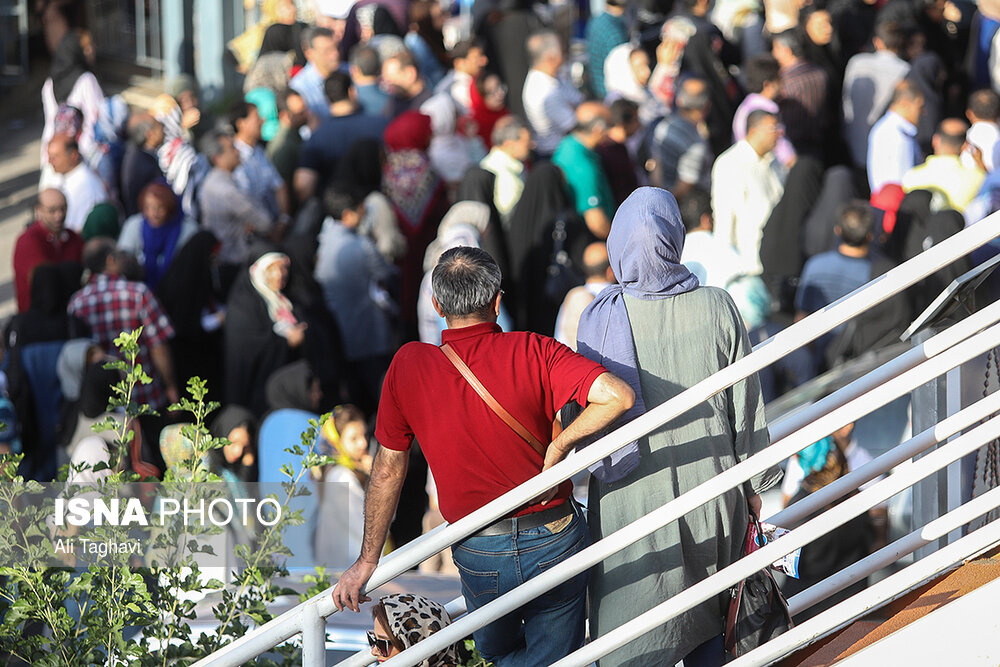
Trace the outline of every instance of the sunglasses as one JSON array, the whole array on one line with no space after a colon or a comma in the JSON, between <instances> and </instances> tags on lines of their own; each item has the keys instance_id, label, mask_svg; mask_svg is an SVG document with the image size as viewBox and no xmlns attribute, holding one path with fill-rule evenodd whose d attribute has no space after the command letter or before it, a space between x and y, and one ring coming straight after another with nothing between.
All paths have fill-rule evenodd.
<instances>
[{"instance_id":1,"label":"sunglasses","mask_svg":"<svg viewBox=\"0 0 1000 667\"><path fill-rule=\"evenodd\" d=\"M375 648L383 658L388 658L393 650L394 646L391 640L387 639L378 638L373 631L369 630L367 632L367 637L370 647Z\"/></svg>"}]
</instances>

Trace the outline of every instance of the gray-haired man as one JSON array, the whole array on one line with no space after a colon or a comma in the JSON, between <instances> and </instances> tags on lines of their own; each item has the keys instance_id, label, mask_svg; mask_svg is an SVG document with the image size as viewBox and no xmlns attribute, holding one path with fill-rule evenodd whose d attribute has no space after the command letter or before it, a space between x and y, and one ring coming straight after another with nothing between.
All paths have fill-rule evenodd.
<instances>
[{"instance_id":1,"label":"gray-haired man","mask_svg":"<svg viewBox=\"0 0 1000 667\"><path fill-rule=\"evenodd\" d=\"M552 339L528 332L503 333L496 324L501 298L499 268L489 255L478 248L458 247L443 253L432 275L435 307L449 326L442 334L443 349L423 343L408 343L397 352L383 385L375 435L380 444L365 499L365 535L359 560L342 576L333 594L335 605L357 611L363 589L377 565L405 475L411 441L417 438L437 482L441 513L452 523L562 460L578 441L608 426L631 406L635 397L628 384ZM587 527L570 497L572 484L566 482L453 546L453 557L460 570L468 609L475 610L588 546ZM473 634L478 648L487 659L499 665L549 665L579 647L584 639L586 573L580 574ZM482 400L455 364L465 364L494 398L538 443L531 445ZM557 410L574 400L585 407L580 416L554 439L548 438Z\"/></svg>"}]
</instances>

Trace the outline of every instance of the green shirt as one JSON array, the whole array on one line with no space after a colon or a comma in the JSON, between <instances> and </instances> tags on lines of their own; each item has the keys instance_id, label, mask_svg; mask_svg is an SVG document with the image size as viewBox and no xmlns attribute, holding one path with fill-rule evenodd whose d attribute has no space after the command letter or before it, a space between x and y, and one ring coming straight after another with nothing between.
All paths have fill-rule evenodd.
<instances>
[{"instance_id":1,"label":"green shirt","mask_svg":"<svg viewBox=\"0 0 1000 667\"><path fill-rule=\"evenodd\" d=\"M577 212L582 215L588 210L599 207L603 209L610 221L615 214L615 201L608 181L602 167L599 155L579 142L571 133L561 141L552 158L553 163L561 168L574 195L574 201Z\"/></svg>"}]
</instances>

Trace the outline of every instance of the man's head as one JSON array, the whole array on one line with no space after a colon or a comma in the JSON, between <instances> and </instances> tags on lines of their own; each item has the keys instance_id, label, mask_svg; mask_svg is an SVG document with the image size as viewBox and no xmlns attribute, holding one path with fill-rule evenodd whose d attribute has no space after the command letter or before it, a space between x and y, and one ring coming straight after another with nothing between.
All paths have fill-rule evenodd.
<instances>
[{"instance_id":1,"label":"man's head","mask_svg":"<svg viewBox=\"0 0 1000 667\"><path fill-rule=\"evenodd\" d=\"M264 122L255 104L238 99L230 108L228 115L229 122L235 133L236 138L251 146L256 146L261 140L261 133Z\"/></svg>"},{"instance_id":2,"label":"man's head","mask_svg":"<svg viewBox=\"0 0 1000 667\"><path fill-rule=\"evenodd\" d=\"M359 225L364 214L364 196L357 186L349 182L335 182L327 186L323 194L323 201L326 214L334 219L339 221L347 228L354 229Z\"/></svg>"},{"instance_id":3,"label":"man's head","mask_svg":"<svg viewBox=\"0 0 1000 667\"><path fill-rule=\"evenodd\" d=\"M776 114L762 109L757 109L748 114L746 140L754 149L758 155L763 156L774 150L781 135L781 128Z\"/></svg>"},{"instance_id":4,"label":"man's head","mask_svg":"<svg viewBox=\"0 0 1000 667\"><path fill-rule=\"evenodd\" d=\"M478 248L462 246L444 251L432 273L433 302L440 315L446 318L450 326L453 320L495 321L498 313L502 275L499 267L489 254Z\"/></svg>"},{"instance_id":5,"label":"man's head","mask_svg":"<svg viewBox=\"0 0 1000 667\"><path fill-rule=\"evenodd\" d=\"M991 89L987 88L973 92L969 97L968 108L966 113L967 117L971 123L980 122L997 122L1000 117L1000 95Z\"/></svg>"},{"instance_id":6,"label":"man's head","mask_svg":"<svg viewBox=\"0 0 1000 667\"><path fill-rule=\"evenodd\" d=\"M933 136L932 141L933 150L935 155L956 156L960 155L965 145L968 126L966 122L958 118L948 118L940 122Z\"/></svg>"},{"instance_id":7,"label":"man's head","mask_svg":"<svg viewBox=\"0 0 1000 667\"><path fill-rule=\"evenodd\" d=\"M533 33L528 39L526 44L530 62L532 68L554 75L562 65L564 60L562 45L557 34L551 31Z\"/></svg>"},{"instance_id":8,"label":"man's head","mask_svg":"<svg viewBox=\"0 0 1000 667\"><path fill-rule=\"evenodd\" d=\"M901 57L905 53L909 39L909 30L898 23L894 21L880 21L875 28L875 34L873 38L873 43L876 50L883 50L892 52Z\"/></svg>"},{"instance_id":9,"label":"man's head","mask_svg":"<svg viewBox=\"0 0 1000 667\"><path fill-rule=\"evenodd\" d=\"M423 82L415 59L412 53L408 49L397 52L385 60L382 65L382 77L389 84L397 88L412 97L420 93L423 87Z\"/></svg>"},{"instance_id":10,"label":"man's head","mask_svg":"<svg viewBox=\"0 0 1000 667\"><path fill-rule=\"evenodd\" d=\"M895 87L890 103L890 110L899 115L912 124L916 125L920 118L924 105L924 96L917 84L912 81L904 79Z\"/></svg>"},{"instance_id":11,"label":"man's head","mask_svg":"<svg viewBox=\"0 0 1000 667\"><path fill-rule=\"evenodd\" d=\"M324 78L337 69L339 62L338 46L334 34L329 28L312 26L303 30L301 39L304 54L306 58Z\"/></svg>"},{"instance_id":12,"label":"man's head","mask_svg":"<svg viewBox=\"0 0 1000 667\"><path fill-rule=\"evenodd\" d=\"M476 39L466 39L456 44L450 52L453 67L456 71L464 73L476 80L488 63L488 59L482 46Z\"/></svg>"},{"instance_id":13,"label":"man's head","mask_svg":"<svg viewBox=\"0 0 1000 667\"><path fill-rule=\"evenodd\" d=\"M116 250L116 240L106 237L96 237L86 242L82 254L82 262L85 270L94 275L105 273L110 273L114 262L114 254Z\"/></svg>"},{"instance_id":14,"label":"man's head","mask_svg":"<svg viewBox=\"0 0 1000 667\"><path fill-rule=\"evenodd\" d=\"M289 88L285 88L278 92L275 99L279 117L279 121L283 126L298 129L309 122L310 112L308 106L302 98L300 94Z\"/></svg>"},{"instance_id":15,"label":"man's head","mask_svg":"<svg viewBox=\"0 0 1000 667\"><path fill-rule=\"evenodd\" d=\"M139 113L130 117L128 123L128 135L131 142L135 145L150 151L157 149L162 143L164 139L163 125L148 113Z\"/></svg>"},{"instance_id":16,"label":"man's head","mask_svg":"<svg viewBox=\"0 0 1000 667\"><path fill-rule=\"evenodd\" d=\"M777 97L780 87L780 65L773 55L766 53L760 53L753 56L747 63L744 70L748 92L760 94L773 100Z\"/></svg>"},{"instance_id":17,"label":"man's head","mask_svg":"<svg viewBox=\"0 0 1000 667\"><path fill-rule=\"evenodd\" d=\"M492 144L515 159L524 162L529 158L532 145L532 139L530 131L526 123L514 116L505 116L497 121L492 131L491 138Z\"/></svg>"},{"instance_id":18,"label":"man's head","mask_svg":"<svg viewBox=\"0 0 1000 667\"><path fill-rule=\"evenodd\" d=\"M838 211L837 222L834 230L843 245L853 248L865 248L872 239L874 220L873 209L866 201L856 200L842 205Z\"/></svg>"},{"instance_id":19,"label":"man's head","mask_svg":"<svg viewBox=\"0 0 1000 667\"><path fill-rule=\"evenodd\" d=\"M798 31L794 29L790 29L774 36L772 40L772 55L781 67L787 67L793 65L804 57L804 48L802 39Z\"/></svg>"},{"instance_id":20,"label":"man's head","mask_svg":"<svg viewBox=\"0 0 1000 667\"><path fill-rule=\"evenodd\" d=\"M381 72L381 62L378 51L372 46L365 44L359 44L352 48L349 63L351 76L355 83L376 81Z\"/></svg>"},{"instance_id":21,"label":"man's head","mask_svg":"<svg viewBox=\"0 0 1000 667\"><path fill-rule=\"evenodd\" d=\"M47 148L47 153L50 164L55 172L60 174L64 174L68 173L78 166L82 160L76 140L71 137L63 135L55 135L51 139Z\"/></svg>"},{"instance_id":22,"label":"man's head","mask_svg":"<svg viewBox=\"0 0 1000 667\"><path fill-rule=\"evenodd\" d=\"M612 124L611 114L607 107L599 102L590 101L580 104L577 108L575 114L577 123L573 132L577 139L586 147L592 149L604 141L607 137Z\"/></svg>"},{"instance_id":23,"label":"man's head","mask_svg":"<svg viewBox=\"0 0 1000 667\"><path fill-rule=\"evenodd\" d=\"M67 206L66 198L60 190L49 188L39 192L35 206L35 217L51 234L60 234L64 228Z\"/></svg>"},{"instance_id":24,"label":"man's head","mask_svg":"<svg viewBox=\"0 0 1000 667\"><path fill-rule=\"evenodd\" d=\"M679 113L693 122L701 122L707 118L710 107L710 100L708 90L704 80L694 77L689 77L683 81L675 96L675 105Z\"/></svg>"},{"instance_id":25,"label":"man's head","mask_svg":"<svg viewBox=\"0 0 1000 667\"><path fill-rule=\"evenodd\" d=\"M614 282L615 278L610 263L605 241L596 241L586 246L583 255L583 264L584 276L587 282Z\"/></svg>"},{"instance_id":26,"label":"man's head","mask_svg":"<svg viewBox=\"0 0 1000 667\"><path fill-rule=\"evenodd\" d=\"M681 218L687 232L704 231L709 231L713 230L713 224L710 194L703 189L695 187L690 190L678 203Z\"/></svg>"},{"instance_id":27,"label":"man's head","mask_svg":"<svg viewBox=\"0 0 1000 667\"><path fill-rule=\"evenodd\" d=\"M222 130L214 130L205 135L200 144L201 151L213 166L224 171L230 172L234 171L240 162L239 154L235 147L232 135Z\"/></svg>"},{"instance_id":28,"label":"man's head","mask_svg":"<svg viewBox=\"0 0 1000 667\"><path fill-rule=\"evenodd\" d=\"M641 129L641 125L638 113L638 106L635 102L622 98L613 101L609 108L610 112L612 125L614 130L612 138L620 143L632 136Z\"/></svg>"},{"instance_id":29,"label":"man's head","mask_svg":"<svg viewBox=\"0 0 1000 667\"><path fill-rule=\"evenodd\" d=\"M336 109L339 113L336 115L341 115L352 112L356 98L356 93L349 75L341 71L337 71L330 74L326 79L324 83L324 91L332 110Z\"/></svg>"}]
</instances>

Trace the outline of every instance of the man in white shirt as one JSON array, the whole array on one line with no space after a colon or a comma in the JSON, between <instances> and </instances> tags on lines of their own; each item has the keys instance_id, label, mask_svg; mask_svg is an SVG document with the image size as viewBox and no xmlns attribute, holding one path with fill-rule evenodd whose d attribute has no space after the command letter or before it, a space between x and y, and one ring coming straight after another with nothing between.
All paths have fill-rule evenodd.
<instances>
[{"instance_id":1,"label":"man in white shirt","mask_svg":"<svg viewBox=\"0 0 1000 667\"><path fill-rule=\"evenodd\" d=\"M524 161L529 157L532 144L530 131L524 122L512 116L507 116L498 120L491 134L493 147L480 163L481 168L494 174L494 204L505 230L509 223L509 219L514 207L520 199L524 189L525 169Z\"/></svg>"},{"instance_id":2,"label":"man in white shirt","mask_svg":"<svg viewBox=\"0 0 1000 667\"><path fill-rule=\"evenodd\" d=\"M882 22L877 26L874 41L875 53L858 53L848 61L845 72L843 88L843 114L845 138L855 165L860 167L865 164L867 156L867 142L870 130L888 107L895 87L909 72L910 66L901 56L907 41L907 34L901 26L894 22Z\"/></svg>"},{"instance_id":3,"label":"man in white shirt","mask_svg":"<svg viewBox=\"0 0 1000 667\"><path fill-rule=\"evenodd\" d=\"M995 146L1000 139L1000 127L997 122L1000 117L1000 95L991 89L983 89L973 92L970 96L966 116L971 124L966 136L967 145L961 156L961 163L968 168L977 168L978 164L972 153L972 148L978 148L981 153L982 161L988 172L992 172L995 167L993 155Z\"/></svg>"},{"instance_id":4,"label":"man in white shirt","mask_svg":"<svg viewBox=\"0 0 1000 667\"><path fill-rule=\"evenodd\" d=\"M558 75L564 61L562 46L558 36L553 31L533 34L527 41L527 45L531 66L524 83L522 96L526 115L536 135L536 145L538 153L547 157L552 155L562 138L576 126L575 109L583 100L582 95L569 84L559 79Z\"/></svg>"},{"instance_id":5,"label":"man in white shirt","mask_svg":"<svg viewBox=\"0 0 1000 667\"><path fill-rule=\"evenodd\" d=\"M783 196L786 171L773 152L781 132L777 116L769 111L757 109L748 115L746 138L728 149L717 158L712 170L711 202L714 213L715 236L735 247L740 257L740 272L750 276L762 274L759 250L763 229L774 207Z\"/></svg>"},{"instance_id":6,"label":"man in white shirt","mask_svg":"<svg viewBox=\"0 0 1000 667\"><path fill-rule=\"evenodd\" d=\"M906 79L897 85L888 112L873 126L868 140L867 171L870 190L873 194L879 192L886 184L900 184L905 173L919 162L920 149L916 140L917 126L924 104L924 96L916 84Z\"/></svg>"},{"instance_id":7,"label":"man in white shirt","mask_svg":"<svg viewBox=\"0 0 1000 667\"><path fill-rule=\"evenodd\" d=\"M339 67L338 41L332 31L326 28L311 26L302 31L302 46L308 64L289 81L289 87L299 93L308 105L314 116L314 124L329 116L329 104L324 91L324 83L327 77Z\"/></svg>"},{"instance_id":8,"label":"man in white shirt","mask_svg":"<svg viewBox=\"0 0 1000 667\"><path fill-rule=\"evenodd\" d=\"M62 192L66 199L67 207L65 221L65 228L78 233L82 230L87 217L94 206L108 200L106 188L101 180L83 160L76 142L73 138L62 135L55 135L50 141L47 148L48 162L43 169L39 189L43 190L53 188Z\"/></svg>"}]
</instances>

